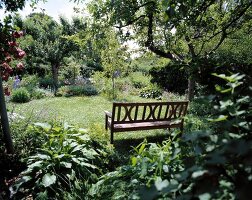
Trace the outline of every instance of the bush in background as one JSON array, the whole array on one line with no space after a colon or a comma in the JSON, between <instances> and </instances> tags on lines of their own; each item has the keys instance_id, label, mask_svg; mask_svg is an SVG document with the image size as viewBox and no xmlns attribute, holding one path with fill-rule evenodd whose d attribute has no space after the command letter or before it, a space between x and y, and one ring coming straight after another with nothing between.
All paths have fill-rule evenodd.
<instances>
[{"instance_id":1,"label":"bush in background","mask_svg":"<svg viewBox=\"0 0 252 200\"><path fill-rule=\"evenodd\" d=\"M26 88L30 93L34 90L33 89L38 87L39 79L36 75L30 75L22 77L22 80L20 82L20 87L23 87Z\"/></svg>"},{"instance_id":2,"label":"bush in background","mask_svg":"<svg viewBox=\"0 0 252 200\"><path fill-rule=\"evenodd\" d=\"M182 94L184 94L188 84L188 76L184 68L180 65L175 63L175 64L171 62L167 66L163 67L153 67L149 72L152 77L151 82L154 83L158 84L161 87L170 92Z\"/></svg>"},{"instance_id":3,"label":"bush in background","mask_svg":"<svg viewBox=\"0 0 252 200\"><path fill-rule=\"evenodd\" d=\"M145 75L144 76L142 72L134 72L130 74L130 80L134 87L137 88L143 88L149 85L151 80L150 76Z\"/></svg>"},{"instance_id":4,"label":"bush in background","mask_svg":"<svg viewBox=\"0 0 252 200\"><path fill-rule=\"evenodd\" d=\"M38 83L39 81L39 87L46 88L53 88L53 82L54 84L53 78L48 75L47 76L39 78Z\"/></svg>"},{"instance_id":5,"label":"bush in background","mask_svg":"<svg viewBox=\"0 0 252 200\"><path fill-rule=\"evenodd\" d=\"M41 99L47 97L53 97L53 93L51 91L41 88L37 88L39 87L35 88L34 89L31 93L31 98L34 99Z\"/></svg>"},{"instance_id":6,"label":"bush in background","mask_svg":"<svg viewBox=\"0 0 252 200\"><path fill-rule=\"evenodd\" d=\"M155 84L150 84L150 85L140 90L140 95L138 96L145 98L161 99L162 97L162 90Z\"/></svg>"},{"instance_id":7,"label":"bush in background","mask_svg":"<svg viewBox=\"0 0 252 200\"><path fill-rule=\"evenodd\" d=\"M11 98L11 102L12 101L16 103L22 103L29 102L30 100L30 94L26 88L22 87L23 88L18 88L14 90L13 90Z\"/></svg>"},{"instance_id":8,"label":"bush in background","mask_svg":"<svg viewBox=\"0 0 252 200\"><path fill-rule=\"evenodd\" d=\"M79 85L63 86L59 88L56 95L59 96L67 96L65 97L74 96L82 96L80 95L88 96L97 95L98 93L98 92L94 86L90 84L86 84L81 86Z\"/></svg>"}]
</instances>

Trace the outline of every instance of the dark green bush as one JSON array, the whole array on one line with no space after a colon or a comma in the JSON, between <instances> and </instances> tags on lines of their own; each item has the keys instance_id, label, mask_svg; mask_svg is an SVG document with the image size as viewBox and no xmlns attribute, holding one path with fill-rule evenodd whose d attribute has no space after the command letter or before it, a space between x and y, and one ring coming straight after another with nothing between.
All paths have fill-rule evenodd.
<instances>
[{"instance_id":1,"label":"dark green bush","mask_svg":"<svg viewBox=\"0 0 252 200\"><path fill-rule=\"evenodd\" d=\"M187 89L188 81L188 76L185 70L182 65L177 64L171 63L164 67L156 67L152 68L149 72L152 77L151 82L154 83L158 84L161 87L170 92L178 93L181 94L185 94L185 90Z\"/></svg>"},{"instance_id":2,"label":"dark green bush","mask_svg":"<svg viewBox=\"0 0 252 200\"><path fill-rule=\"evenodd\" d=\"M94 86L92 85L87 85L89 84L85 85L84 85L82 89L84 91L82 91L85 96L90 96L99 94L98 93L98 92Z\"/></svg>"},{"instance_id":3,"label":"dark green bush","mask_svg":"<svg viewBox=\"0 0 252 200\"><path fill-rule=\"evenodd\" d=\"M52 78L48 76L46 76L44 77L39 79L39 87L48 88L53 88L54 84L54 82Z\"/></svg>"},{"instance_id":4,"label":"dark green bush","mask_svg":"<svg viewBox=\"0 0 252 200\"><path fill-rule=\"evenodd\" d=\"M18 88L14 90L13 91L11 97L11 101L18 103L22 103L29 102L30 98L30 95L27 89L25 88Z\"/></svg>"}]
</instances>

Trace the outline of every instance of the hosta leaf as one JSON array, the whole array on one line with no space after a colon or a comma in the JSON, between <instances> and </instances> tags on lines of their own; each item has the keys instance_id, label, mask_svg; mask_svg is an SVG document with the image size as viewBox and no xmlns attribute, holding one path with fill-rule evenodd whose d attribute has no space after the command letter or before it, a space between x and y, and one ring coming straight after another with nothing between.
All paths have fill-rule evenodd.
<instances>
[{"instance_id":1,"label":"hosta leaf","mask_svg":"<svg viewBox=\"0 0 252 200\"><path fill-rule=\"evenodd\" d=\"M79 131L81 133L88 133L88 130L83 128L80 128Z\"/></svg>"},{"instance_id":2,"label":"hosta leaf","mask_svg":"<svg viewBox=\"0 0 252 200\"><path fill-rule=\"evenodd\" d=\"M94 169L98 168L97 167L93 165L88 163L82 162L81 165L84 166Z\"/></svg>"},{"instance_id":3,"label":"hosta leaf","mask_svg":"<svg viewBox=\"0 0 252 200\"><path fill-rule=\"evenodd\" d=\"M60 162L60 165L64 166L66 168L71 168L72 167L72 163L66 162Z\"/></svg>"},{"instance_id":4,"label":"hosta leaf","mask_svg":"<svg viewBox=\"0 0 252 200\"><path fill-rule=\"evenodd\" d=\"M56 176L54 175L52 175L48 173L44 175L42 179L42 185L46 187L48 187L56 182Z\"/></svg>"},{"instance_id":5,"label":"hosta leaf","mask_svg":"<svg viewBox=\"0 0 252 200\"><path fill-rule=\"evenodd\" d=\"M193 178L197 178L203 175L209 171L205 170L199 170L201 171L197 171L193 172L192 177Z\"/></svg>"},{"instance_id":6,"label":"hosta leaf","mask_svg":"<svg viewBox=\"0 0 252 200\"><path fill-rule=\"evenodd\" d=\"M42 128L46 130L47 130L51 129L51 125L47 123L41 123L37 122L39 123L34 123L34 125Z\"/></svg>"},{"instance_id":7,"label":"hosta leaf","mask_svg":"<svg viewBox=\"0 0 252 200\"><path fill-rule=\"evenodd\" d=\"M42 154L38 154L36 155L39 159L46 160L50 159L50 156Z\"/></svg>"},{"instance_id":8,"label":"hosta leaf","mask_svg":"<svg viewBox=\"0 0 252 200\"><path fill-rule=\"evenodd\" d=\"M169 184L168 180L166 180L162 181L162 180L159 176L155 182L155 187L156 187L158 191L160 191L164 188L168 186Z\"/></svg>"},{"instance_id":9,"label":"hosta leaf","mask_svg":"<svg viewBox=\"0 0 252 200\"><path fill-rule=\"evenodd\" d=\"M42 166L43 161L36 161L38 162L33 163L28 166L28 169L39 168Z\"/></svg>"}]
</instances>

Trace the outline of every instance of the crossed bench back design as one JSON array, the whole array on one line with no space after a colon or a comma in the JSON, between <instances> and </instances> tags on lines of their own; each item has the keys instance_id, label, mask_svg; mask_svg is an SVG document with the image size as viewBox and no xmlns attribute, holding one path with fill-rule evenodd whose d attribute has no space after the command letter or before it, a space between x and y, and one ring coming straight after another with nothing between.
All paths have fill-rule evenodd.
<instances>
[{"instance_id":1,"label":"crossed bench back design","mask_svg":"<svg viewBox=\"0 0 252 200\"><path fill-rule=\"evenodd\" d=\"M188 105L188 101L182 101L178 102L157 102L135 103L113 103L112 113L106 112L106 120L105 124L107 130L108 126L111 130L111 143L113 143L113 132L133 131L140 130L156 129L167 128L174 128L179 127L182 132L183 126L183 118L186 113ZM177 121L176 124L172 122Z\"/></svg>"}]
</instances>

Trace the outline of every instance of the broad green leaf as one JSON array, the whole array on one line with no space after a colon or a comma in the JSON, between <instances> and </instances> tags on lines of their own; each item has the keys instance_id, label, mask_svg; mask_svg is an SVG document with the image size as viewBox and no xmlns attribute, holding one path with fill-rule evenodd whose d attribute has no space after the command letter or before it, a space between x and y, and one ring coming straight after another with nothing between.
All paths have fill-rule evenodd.
<instances>
[{"instance_id":1,"label":"broad green leaf","mask_svg":"<svg viewBox=\"0 0 252 200\"><path fill-rule=\"evenodd\" d=\"M28 169L39 168L42 166L43 161L36 161L38 162L33 163L28 166Z\"/></svg>"},{"instance_id":2,"label":"broad green leaf","mask_svg":"<svg viewBox=\"0 0 252 200\"><path fill-rule=\"evenodd\" d=\"M66 162L60 162L60 165L64 166L66 168L71 168L72 167L72 163Z\"/></svg>"},{"instance_id":3,"label":"broad green leaf","mask_svg":"<svg viewBox=\"0 0 252 200\"><path fill-rule=\"evenodd\" d=\"M132 157L132 164L133 168L137 163L137 159L138 160L136 157Z\"/></svg>"},{"instance_id":4,"label":"broad green leaf","mask_svg":"<svg viewBox=\"0 0 252 200\"><path fill-rule=\"evenodd\" d=\"M50 159L50 156L42 154L37 154L37 156L39 159L46 160Z\"/></svg>"},{"instance_id":5,"label":"broad green leaf","mask_svg":"<svg viewBox=\"0 0 252 200\"><path fill-rule=\"evenodd\" d=\"M39 123L34 123L34 125L42 128L46 130L47 130L51 129L51 125L47 123L41 123L37 122Z\"/></svg>"},{"instance_id":6,"label":"broad green leaf","mask_svg":"<svg viewBox=\"0 0 252 200\"><path fill-rule=\"evenodd\" d=\"M203 175L209 171L206 170L199 170L201 171L196 171L192 173L192 178L197 178Z\"/></svg>"},{"instance_id":7,"label":"broad green leaf","mask_svg":"<svg viewBox=\"0 0 252 200\"><path fill-rule=\"evenodd\" d=\"M46 187L48 187L56 182L56 178L57 179L55 175L52 175L48 173L44 175L42 179L42 185Z\"/></svg>"},{"instance_id":8,"label":"broad green leaf","mask_svg":"<svg viewBox=\"0 0 252 200\"><path fill-rule=\"evenodd\" d=\"M209 193L206 193L202 194L198 196L200 200L207 200L211 199L211 195Z\"/></svg>"},{"instance_id":9,"label":"broad green leaf","mask_svg":"<svg viewBox=\"0 0 252 200\"><path fill-rule=\"evenodd\" d=\"M140 148L138 153L141 154L145 148L146 144L144 143L143 143Z\"/></svg>"},{"instance_id":10,"label":"broad green leaf","mask_svg":"<svg viewBox=\"0 0 252 200\"><path fill-rule=\"evenodd\" d=\"M227 120L228 116L226 115L220 115L218 118L214 119L209 119L210 122L218 122Z\"/></svg>"},{"instance_id":11,"label":"broad green leaf","mask_svg":"<svg viewBox=\"0 0 252 200\"><path fill-rule=\"evenodd\" d=\"M51 129L57 132L59 132L63 129L60 127L54 127Z\"/></svg>"},{"instance_id":12,"label":"broad green leaf","mask_svg":"<svg viewBox=\"0 0 252 200\"><path fill-rule=\"evenodd\" d=\"M160 191L164 188L168 186L169 184L168 180L166 180L162 181L162 180L159 176L155 182L155 187L156 187L158 191Z\"/></svg>"}]
</instances>

